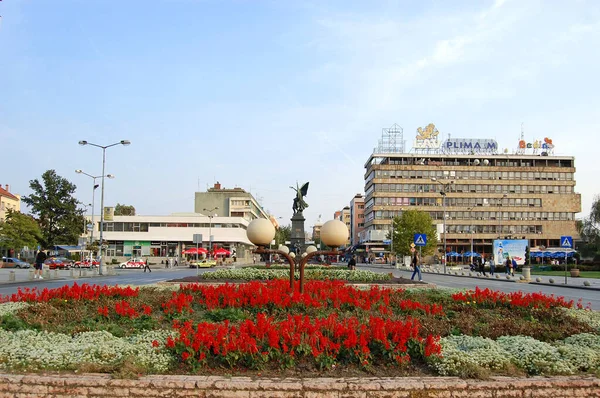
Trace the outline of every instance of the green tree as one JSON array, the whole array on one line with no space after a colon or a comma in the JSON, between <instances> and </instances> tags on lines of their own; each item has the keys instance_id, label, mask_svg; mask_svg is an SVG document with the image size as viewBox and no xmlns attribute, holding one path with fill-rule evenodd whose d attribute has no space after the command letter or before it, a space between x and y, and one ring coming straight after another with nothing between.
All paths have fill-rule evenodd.
<instances>
[{"instance_id":1,"label":"green tree","mask_svg":"<svg viewBox=\"0 0 600 398\"><path fill-rule=\"evenodd\" d=\"M41 239L41 232L38 224L31 216L16 212L11 209L7 213L5 221L0 223L0 247L7 249L14 249L16 253L25 247L33 248L37 246Z\"/></svg>"},{"instance_id":2,"label":"green tree","mask_svg":"<svg viewBox=\"0 0 600 398\"><path fill-rule=\"evenodd\" d=\"M291 225L286 225L288 226L281 226L277 229L276 230L275 238L276 246L283 245L285 244L285 242L290 240L291 232Z\"/></svg>"},{"instance_id":3,"label":"green tree","mask_svg":"<svg viewBox=\"0 0 600 398\"><path fill-rule=\"evenodd\" d=\"M118 203L115 207L114 214L116 216L135 216L136 212L134 206L130 205L126 205Z\"/></svg>"},{"instance_id":4,"label":"green tree","mask_svg":"<svg viewBox=\"0 0 600 398\"><path fill-rule=\"evenodd\" d=\"M32 212L37 218L41 231L42 246L49 247L60 244L76 244L79 236L84 232L84 211L77 208L80 202L73 197L76 186L64 178L58 175L55 170L49 170L42 174L42 182L37 179L30 181L30 188L34 193L21 199L29 206Z\"/></svg>"},{"instance_id":5,"label":"green tree","mask_svg":"<svg viewBox=\"0 0 600 398\"><path fill-rule=\"evenodd\" d=\"M427 244L422 249L423 256L433 254L437 246L437 238L436 229L429 214L425 212L416 210L408 210L403 212L400 217L395 217L393 221L393 234L389 232L387 238L393 240L393 250L396 255L410 255L411 243L414 243L414 234L426 234L427 238Z\"/></svg>"},{"instance_id":6,"label":"green tree","mask_svg":"<svg viewBox=\"0 0 600 398\"><path fill-rule=\"evenodd\" d=\"M583 244L580 244L578 248L581 253L584 257L596 257L600 256L600 196L596 196L593 202L589 217L577 222L577 227Z\"/></svg>"}]
</instances>

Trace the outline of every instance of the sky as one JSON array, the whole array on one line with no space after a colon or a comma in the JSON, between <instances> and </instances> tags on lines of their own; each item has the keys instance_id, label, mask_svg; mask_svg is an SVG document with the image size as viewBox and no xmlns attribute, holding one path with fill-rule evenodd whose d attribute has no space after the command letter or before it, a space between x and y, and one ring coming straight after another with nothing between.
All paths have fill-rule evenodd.
<instances>
[{"instance_id":1,"label":"sky","mask_svg":"<svg viewBox=\"0 0 600 398\"><path fill-rule=\"evenodd\" d=\"M515 151L522 127L527 141L552 137L556 155L576 156L576 189L582 195L582 217L588 214L595 195L600 193L596 144L600 138L600 2L594 0L386 1L133 0L115 2L102 0L0 0L0 144L3 150L0 184L23 196L30 194L29 182L51 169L77 186L75 195L82 203L91 203L92 179L74 172L77 168L96 176L102 175L102 149L78 144L81 139L103 146L129 139L132 145L106 149L106 172L116 177L105 181L105 206L133 205L139 215L166 215L194 210L194 192L206 190L218 181L225 188L240 187L252 193L285 226L292 215L293 186L310 181L305 214L307 230L320 218L324 222L364 190L364 164L386 128L396 123L403 127L407 150L411 147L416 129L434 123L443 136L496 139L500 147ZM97 191L96 214L99 210L100 196Z\"/></svg>"}]
</instances>

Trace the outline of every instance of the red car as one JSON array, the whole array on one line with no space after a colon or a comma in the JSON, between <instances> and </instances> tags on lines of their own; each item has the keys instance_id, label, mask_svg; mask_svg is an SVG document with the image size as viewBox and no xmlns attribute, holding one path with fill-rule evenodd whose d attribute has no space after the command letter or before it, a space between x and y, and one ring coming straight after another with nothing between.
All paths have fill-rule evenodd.
<instances>
[{"instance_id":1,"label":"red car","mask_svg":"<svg viewBox=\"0 0 600 398\"><path fill-rule=\"evenodd\" d=\"M88 259L81 261L77 261L74 263L74 267L79 268L86 268L97 267L99 266L99 262L95 260L91 261Z\"/></svg>"},{"instance_id":2,"label":"red car","mask_svg":"<svg viewBox=\"0 0 600 398\"><path fill-rule=\"evenodd\" d=\"M48 267L51 270L55 269L66 270L70 269L70 264L67 262L61 259L55 258L50 258L46 260L45 259L44 265Z\"/></svg>"}]
</instances>

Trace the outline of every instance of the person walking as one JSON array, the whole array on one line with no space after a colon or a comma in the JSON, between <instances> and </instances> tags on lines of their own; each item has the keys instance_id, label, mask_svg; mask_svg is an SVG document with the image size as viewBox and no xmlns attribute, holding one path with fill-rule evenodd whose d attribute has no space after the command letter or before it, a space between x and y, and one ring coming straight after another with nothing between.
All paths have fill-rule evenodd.
<instances>
[{"instance_id":1,"label":"person walking","mask_svg":"<svg viewBox=\"0 0 600 398\"><path fill-rule=\"evenodd\" d=\"M144 264L144 273L145 273L147 269L149 271L147 272L152 272L148 264L148 258L146 258Z\"/></svg>"},{"instance_id":2,"label":"person walking","mask_svg":"<svg viewBox=\"0 0 600 398\"><path fill-rule=\"evenodd\" d=\"M478 262L478 264L479 272L482 273L483 276L486 276L485 269L485 262L482 257L478 257L476 261Z\"/></svg>"},{"instance_id":3,"label":"person walking","mask_svg":"<svg viewBox=\"0 0 600 398\"><path fill-rule=\"evenodd\" d=\"M490 269L490 273L493 277L495 270L495 264L493 256L491 256L489 260Z\"/></svg>"},{"instance_id":4,"label":"person walking","mask_svg":"<svg viewBox=\"0 0 600 398\"><path fill-rule=\"evenodd\" d=\"M512 264L510 257L507 257L507 259L505 265L505 271L506 275L510 275L511 274Z\"/></svg>"},{"instance_id":5,"label":"person walking","mask_svg":"<svg viewBox=\"0 0 600 398\"><path fill-rule=\"evenodd\" d=\"M348 269L351 270L355 270L356 266L356 260L355 255L352 255L351 259L348 262Z\"/></svg>"},{"instance_id":6,"label":"person walking","mask_svg":"<svg viewBox=\"0 0 600 398\"><path fill-rule=\"evenodd\" d=\"M418 276L418 280L422 282L422 276L420 268L420 259L418 254L419 253L415 251L412 258L411 264L414 269L413 273L411 277L412 281L417 274Z\"/></svg>"},{"instance_id":7,"label":"person walking","mask_svg":"<svg viewBox=\"0 0 600 398\"><path fill-rule=\"evenodd\" d=\"M47 255L42 251L44 250L39 250L37 254L35 259L34 274L34 279L44 279L42 275L43 267L43 265L46 259L47 259Z\"/></svg>"}]
</instances>

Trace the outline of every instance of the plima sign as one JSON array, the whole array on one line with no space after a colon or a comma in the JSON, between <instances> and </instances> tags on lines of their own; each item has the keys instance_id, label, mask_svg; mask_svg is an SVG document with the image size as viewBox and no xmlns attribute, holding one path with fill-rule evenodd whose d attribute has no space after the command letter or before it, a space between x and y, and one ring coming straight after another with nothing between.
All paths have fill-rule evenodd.
<instances>
[{"instance_id":1,"label":"plima sign","mask_svg":"<svg viewBox=\"0 0 600 398\"><path fill-rule=\"evenodd\" d=\"M442 147L445 152L452 153L497 153L498 148L498 144L495 140L485 139L448 139L443 143Z\"/></svg>"}]
</instances>

